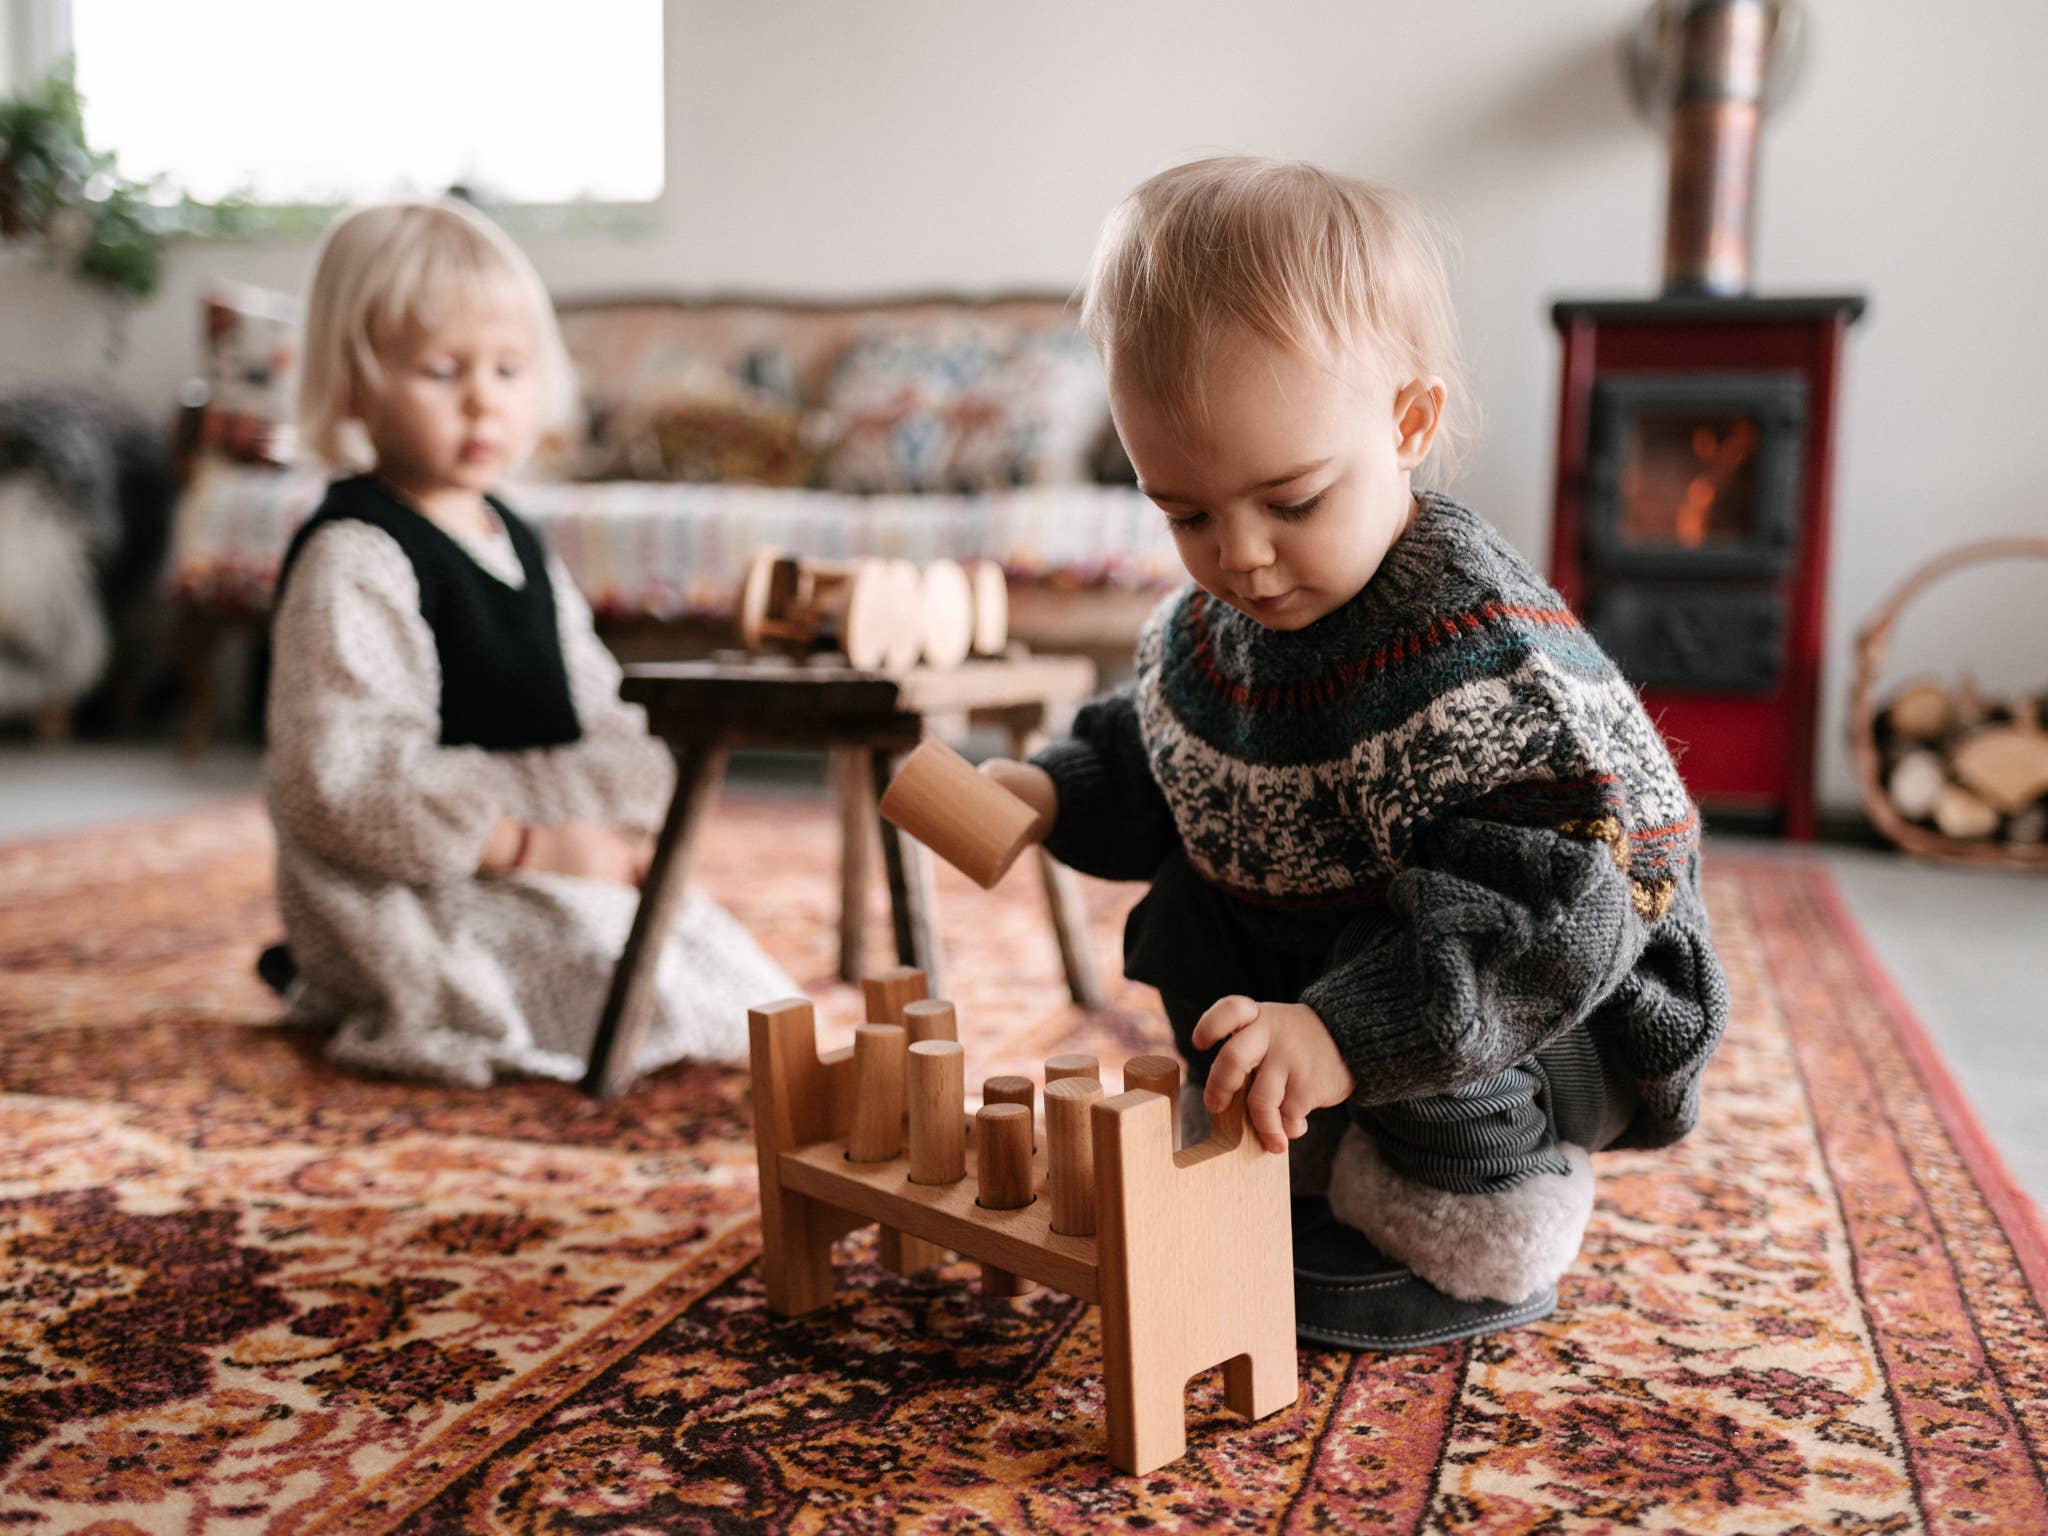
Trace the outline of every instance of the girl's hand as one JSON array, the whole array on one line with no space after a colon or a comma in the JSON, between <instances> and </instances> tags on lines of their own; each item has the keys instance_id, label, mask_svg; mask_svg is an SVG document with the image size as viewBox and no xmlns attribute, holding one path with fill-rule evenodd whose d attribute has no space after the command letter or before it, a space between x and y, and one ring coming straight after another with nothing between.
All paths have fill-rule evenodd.
<instances>
[{"instance_id":1,"label":"girl's hand","mask_svg":"<svg viewBox=\"0 0 2048 1536\"><path fill-rule=\"evenodd\" d=\"M1313 1008L1297 1003L1261 1003L1241 994L1222 998L1204 1013L1191 1038L1196 1049L1207 1049L1222 1042L1205 1087L1204 1102L1212 1114L1220 1112L1250 1079L1245 1111L1249 1125L1269 1152L1285 1152L1289 1139L1305 1134L1309 1110L1342 1103L1355 1091L1354 1078L1323 1021Z\"/></svg>"},{"instance_id":2,"label":"girl's hand","mask_svg":"<svg viewBox=\"0 0 2048 1536\"><path fill-rule=\"evenodd\" d=\"M634 874L631 882L637 886L643 885L650 870L655 851L656 841L652 834L623 829L620 834L627 839L632 852Z\"/></svg>"},{"instance_id":3,"label":"girl's hand","mask_svg":"<svg viewBox=\"0 0 2048 1536\"><path fill-rule=\"evenodd\" d=\"M533 826L525 857L518 868L601 880L626 885L637 885L644 878L652 853L652 841L643 834L627 832L586 821L573 821L550 826Z\"/></svg>"},{"instance_id":4,"label":"girl's hand","mask_svg":"<svg viewBox=\"0 0 2048 1536\"><path fill-rule=\"evenodd\" d=\"M1034 765L1005 758L991 758L979 765L981 772L1028 804L1039 816L1032 832L1032 842L1042 842L1052 829L1057 817L1058 797L1054 781L1046 771Z\"/></svg>"}]
</instances>

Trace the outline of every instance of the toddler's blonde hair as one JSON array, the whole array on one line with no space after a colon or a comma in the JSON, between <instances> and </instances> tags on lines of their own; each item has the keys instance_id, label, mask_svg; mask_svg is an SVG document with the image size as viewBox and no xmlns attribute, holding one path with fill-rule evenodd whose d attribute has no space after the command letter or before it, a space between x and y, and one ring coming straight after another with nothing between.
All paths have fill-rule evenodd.
<instances>
[{"instance_id":1,"label":"toddler's blonde hair","mask_svg":"<svg viewBox=\"0 0 2048 1536\"><path fill-rule=\"evenodd\" d=\"M1235 328L1319 360L1361 347L1395 386L1433 374L1447 385L1442 422L1417 480L1442 485L1454 476L1468 446L1476 413L1465 383L1444 255L1444 237L1409 198L1386 186L1303 163L1251 156L1223 156L1182 164L1143 181L1111 214L1093 255L1080 320L1113 376L1125 378L1183 427L1203 422L1202 368L1213 345Z\"/></svg>"},{"instance_id":2,"label":"toddler's blonde hair","mask_svg":"<svg viewBox=\"0 0 2048 1536\"><path fill-rule=\"evenodd\" d=\"M324 460L338 465L362 457L348 430L360 390L380 388L383 376L382 353L417 329L429 330L479 304L503 304L528 311L534 334L543 431L568 426L575 408L574 377L545 287L527 257L495 225L459 202L421 200L368 206L343 215L327 230L319 252L306 313L297 413L303 444Z\"/></svg>"}]
</instances>

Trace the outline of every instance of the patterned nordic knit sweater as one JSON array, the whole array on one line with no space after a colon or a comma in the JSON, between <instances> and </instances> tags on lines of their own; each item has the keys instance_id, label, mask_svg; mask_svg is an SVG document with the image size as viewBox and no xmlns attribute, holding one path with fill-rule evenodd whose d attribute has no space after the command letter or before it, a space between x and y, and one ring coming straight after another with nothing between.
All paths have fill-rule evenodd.
<instances>
[{"instance_id":1,"label":"patterned nordic knit sweater","mask_svg":"<svg viewBox=\"0 0 2048 1536\"><path fill-rule=\"evenodd\" d=\"M1199 875L1221 891L1253 942L1325 958L1302 998L1329 1026L1368 1104L1445 1092L1510 1066L1582 1020L1607 1064L1640 1099L1623 1145L1658 1146L1680 1139L1697 1119L1700 1075L1726 1024L1727 999L1699 891L1697 817L1664 743L1630 687L1564 604L1487 522L1447 498L1424 492L1419 515L1360 594L1301 631L1274 632L1190 586L1164 602L1144 626L1131 685L1083 707L1071 736L1034 757L1055 779L1060 807L1048 848L1066 864L1109 879L1147 879L1179 844Z\"/></svg>"}]
</instances>

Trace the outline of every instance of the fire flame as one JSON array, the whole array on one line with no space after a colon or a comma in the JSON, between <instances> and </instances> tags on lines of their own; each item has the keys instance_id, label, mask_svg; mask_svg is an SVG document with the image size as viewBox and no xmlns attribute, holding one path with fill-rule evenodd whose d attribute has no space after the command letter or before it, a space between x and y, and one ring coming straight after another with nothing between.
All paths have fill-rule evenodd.
<instances>
[{"instance_id":1,"label":"fire flame","mask_svg":"<svg viewBox=\"0 0 2048 1536\"><path fill-rule=\"evenodd\" d=\"M1653 462L1648 474L1640 462L1629 463L1622 472L1621 489L1632 514L1628 522L1653 534L1663 534L1681 547L1694 550L1706 543L1713 530L1714 506L1755 451L1759 432L1753 420L1743 415L1722 426L1704 422L1694 425L1689 435L1689 459L1683 448L1669 455L1661 474ZM1647 498L1646 493L1660 480L1665 488L1664 497ZM1651 500L1664 501L1664 506L1651 505Z\"/></svg>"}]
</instances>

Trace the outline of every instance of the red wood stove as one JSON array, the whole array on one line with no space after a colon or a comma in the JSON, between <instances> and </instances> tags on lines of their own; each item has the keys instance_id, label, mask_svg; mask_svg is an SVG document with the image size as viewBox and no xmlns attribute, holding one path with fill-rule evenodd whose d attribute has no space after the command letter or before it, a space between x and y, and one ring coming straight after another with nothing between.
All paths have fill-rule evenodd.
<instances>
[{"instance_id":1,"label":"red wood stove","mask_svg":"<svg viewBox=\"0 0 2048 1536\"><path fill-rule=\"evenodd\" d=\"M1833 437L1843 337L1865 307L1860 297L1684 299L1559 302L1552 311L1563 342L1551 581L1618 663L1673 746L1688 787L1703 807L1767 820L1795 840L1814 836L1814 753L1828 550Z\"/></svg>"}]
</instances>

